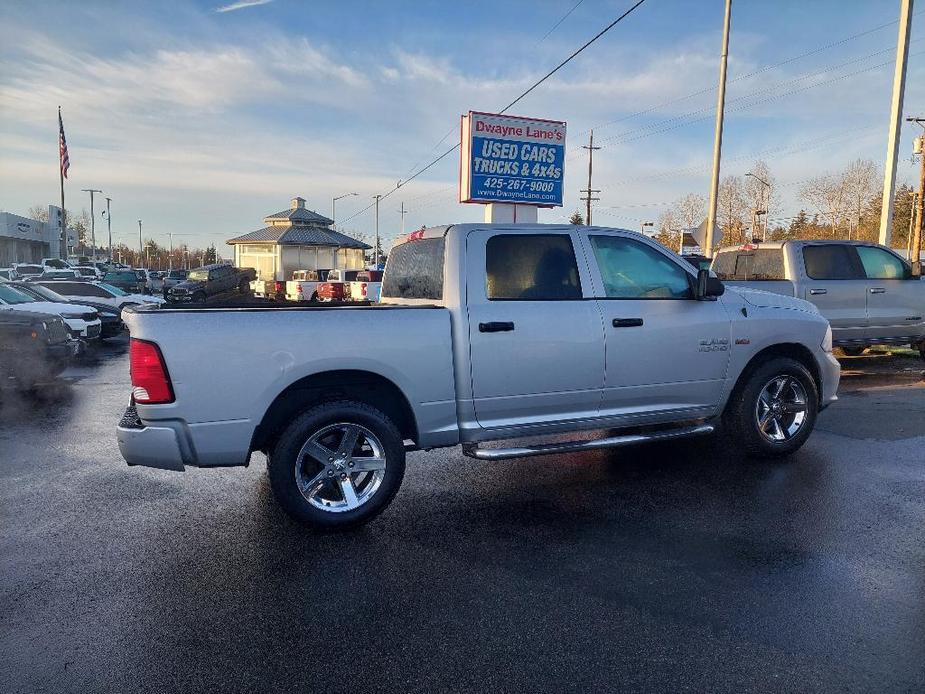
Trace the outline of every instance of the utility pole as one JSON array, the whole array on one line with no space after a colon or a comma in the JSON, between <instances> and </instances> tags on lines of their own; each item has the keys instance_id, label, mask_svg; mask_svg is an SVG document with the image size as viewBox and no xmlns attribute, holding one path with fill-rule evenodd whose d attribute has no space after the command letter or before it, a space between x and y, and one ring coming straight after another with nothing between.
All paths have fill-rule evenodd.
<instances>
[{"instance_id":1,"label":"utility pole","mask_svg":"<svg viewBox=\"0 0 925 694\"><path fill-rule=\"evenodd\" d=\"M379 248L380 244L379 229L379 202L382 196L383 195L378 194L374 196L375 202L375 237L374 260L374 266L377 271L379 268Z\"/></svg>"},{"instance_id":2,"label":"utility pole","mask_svg":"<svg viewBox=\"0 0 925 694\"><path fill-rule=\"evenodd\" d=\"M403 237L405 233L405 216L409 211L404 209L404 204L402 201L399 212L401 216L401 233Z\"/></svg>"},{"instance_id":3,"label":"utility pole","mask_svg":"<svg viewBox=\"0 0 925 694\"><path fill-rule=\"evenodd\" d=\"M107 221L108 231L108 262L112 262L112 245L111 222L111 215L110 208L111 198L106 196L107 207L105 213Z\"/></svg>"},{"instance_id":4,"label":"utility pole","mask_svg":"<svg viewBox=\"0 0 925 694\"><path fill-rule=\"evenodd\" d=\"M592 209L591 205L592 201L600 201L599 197L592 197L592 194L602 192L599 190L592 189L592 178L593 152L602 148L593 144L593 129L590 131L589 144L581 147L589 152L588 170L588 181L587 188L580 191L586 193L586 197L582 198L586 203L586 225L589 226L592 224Z\"/></svg>"},{"instance_id":5,"label":"utility pole","mask_svg":"<svg viewBox=\"0 0 925 694\"><path fill-rule=\"evenodd\" d=\"M138 219L139 237L139 249L138 262L141 263L143 258L143 253L142 230L142 220Z\"/></svg>"},{"instance_id":6,"label":"utility pole","mask_svg":"<svg viewBox=\"0 0 925 694\"><path fill-rule=\"evenodd\" d=\"M923 221L925 221L925 118L911 117L906 121L914 122L923 127L923 137L919 140L920 172L920 178L918 196L915 214L916 220L913 230L910 254L914 274L921 274L921 250L923 231Z\"/></svg>"},{"instance_id":7,"label":"utility pole","mask_svg":"<svg viewBox=\"0 0 925 694\"><path fill-rule=\"evenodd\" d=\"M879 238L879 243L888 247L891 243L897 163L907 62L913 0L900 0L900 13L890 119L890 125L886 156Z\"/></svg>"},{"instance_id":8,"label":"utility pole","mask_svg":"<svg viewBox=\"0 0 925 694\"><path fill-rule=\"evenodd\" d=\"M712 173L708 215L704 241L704 256L712 258L717 207L721 154L726 78L732 0L726 0L725 4L724 23L717 102Z\"/></svg>"},{"instance_id":9,"label":"utility pole","mask_svg":"<svg viewBox=\"0 0 925 694\"><path fill-rule=\"evenodd\" d=\"M94 193L101 193L104 191L97 189L82 189L82 192L90 192L91 208L91 242L92 246L93 262L97 260L96 254L95 235L95 223L94 200Z\"/></svg>"},{"instance_id":10,"label":"utility pole","mask_svg":"<svg viewBox=\"0 0 925 694\"><path fill-rule=\"evenodd\" d=\"M168 232L169 242L169 249L168 266L168 270L172 270L173 245L172 240L173 232Z\"/></svg>"}]
</instances>

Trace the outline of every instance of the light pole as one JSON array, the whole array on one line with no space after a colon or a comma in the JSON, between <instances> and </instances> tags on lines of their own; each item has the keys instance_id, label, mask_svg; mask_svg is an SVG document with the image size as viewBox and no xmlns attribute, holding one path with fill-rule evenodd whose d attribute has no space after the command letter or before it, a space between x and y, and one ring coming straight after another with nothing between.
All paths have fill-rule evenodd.
<instances>
[{"instance_id":1,"label":"light pole","mask_svg":"<svg viewBox=\"0 0 925 694\"><path fill-rule=\"evenodd\" d=\"M91 201L91 240L93 255L93 263L97 260L96 254L95 237L95 223L94 200L94 193L101 193L104 191L97 189L82 189L82 192L89 192Z\"/></svg>"},{"instance_id":2,"label":"light pole","mask_svg":"<svg viewBox=\"0 0 925 694\"><path fill-rule=\"evenodd\" d=\"M760 210L757 205L753 215L753 226L752 235L754 241L755 223L754 219L763 214L767 214L767 209L770 203L771 188L771 184L751 172L747 172L744 176L753 178L766 187L767 191L767 196L764 207L766 209ZM764 231L762 234L762 241L767 241L767 219L766 217ZM761 201L759 199L759 207Z\"/></svg>"},{"instance_id":3,"label":"light pole","mask_svg":"<svg viewBox=\"0 0 925 694\"><path fill-rule=\"evenodd\" d=\"M648 227L654 227L654 223L650 221L651 222L643 222L641 225L641 232L644 236L645 234L645 228Z\"/></svg>"},{"instance_id":4,"label":"light pole","mask_svg":"<svg viewBox=\"0 0 925 694\"><path fill-rule=\"evenodd\" d=\"M336 222L335 224L336 216L336 201L343 198L351 196L356 196L359 194L356 192L350 192L332 198L332 226L336 231Z\"/></svg>"},{"instance_id":5,"label":"light pole","mask_svg":"<svg viewBox=\"0 0 925 694\"><path fill-rule=\"evenodd\" d=\"M108 227L108 262L112 263L112 246L111 223L111 215L110 208L111 198L106 196L107 206L106 210L101 213L104 218L106 218Z\"/></svg>"},{"instance_id":6,"label":"light pole","mask_svg":"<svg viewBox=\"0 0 925 694\"><path fill-rule=\"evenodd\" d=\"M142 231L142 220L138 219L139 237L139 251L138 262L141 263L142 261L143 252Z\"/></svg>"}]
</instances>

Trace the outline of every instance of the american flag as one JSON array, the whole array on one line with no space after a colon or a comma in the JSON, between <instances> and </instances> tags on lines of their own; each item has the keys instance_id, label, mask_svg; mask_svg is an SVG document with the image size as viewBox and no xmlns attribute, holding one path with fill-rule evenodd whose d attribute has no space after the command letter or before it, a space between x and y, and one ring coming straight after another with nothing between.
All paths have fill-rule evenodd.
<instances>
[{"instance_id":1,"label":"american flag","mask_svg":"<svg viewBox=\"0 0 925 694\"><path fill-rule=\"evenodd\" d=\"M63 125L60 109L59 107L59 148L60 166L62 175L66 180L69 167L69 159L68 152Z\"/></svg>"}]
</instances>

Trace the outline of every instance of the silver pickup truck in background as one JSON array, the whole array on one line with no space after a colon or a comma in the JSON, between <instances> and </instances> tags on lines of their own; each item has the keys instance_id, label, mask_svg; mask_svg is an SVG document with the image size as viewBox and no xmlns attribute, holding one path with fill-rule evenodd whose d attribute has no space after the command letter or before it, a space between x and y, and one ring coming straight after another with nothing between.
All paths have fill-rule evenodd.
<instances>
[{"instance_id":1,"label":"silver pickup truck in background","mask_svg":"<svg viewBox=\"0 0 925 694\"><path fill-rule=\"evenodd\" d=\"M910 265L892 250L876 244L857 241L796 240L782 242L750 244L719 249L710 268L727 286L752 288L801 298L812 302L832 326L834 343L850 355L858 354L871 345L912 345L925 357L925 284L920 276L914 276Z\"/></svg>"},{"instance_id":2,"label":"silver pickup truck in background","mask_svg":"<svg viewBox=\"0 0 925 694\"><path fill-rule=\"evenodd\" d=\"M832 354L830 326L812 304L796 298L749 290L725 291L720 281L635 231L577 226L462 224L414 232L390 251L378 306L136 308L123 314L131 332L132 401L116 430L120 449L127 463L181 471L187 466L246 466L253 451L265 452L274 495L290 515L312 526L343 527L365 522L384 509L396 493L404 473L406 451L460 445L467 456L489 460L617 446L710 433L720 421L744 456L779 457L795 452L809 437L819 410L835 400L840 370ZM536 437L552 434L555 441L537 442Z\"/></svg>"}]
</instances>

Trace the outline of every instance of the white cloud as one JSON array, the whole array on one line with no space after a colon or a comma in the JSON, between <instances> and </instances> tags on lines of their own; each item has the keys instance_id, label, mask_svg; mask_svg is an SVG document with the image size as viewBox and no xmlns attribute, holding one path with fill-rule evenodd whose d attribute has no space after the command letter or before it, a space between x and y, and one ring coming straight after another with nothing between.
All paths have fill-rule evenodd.
<instances>
[{"instance_id":1,"label":"white cloud","mask_svg":"<svg viewBox=\"0 0 925 694\"><path fill-rule=\"evenodd\" d=\"M227 5L215 8L215 13L225 13L247 8L268 4L273 0L240 0L242 1L232 3Z\"/></svg>"}]
</instances>

